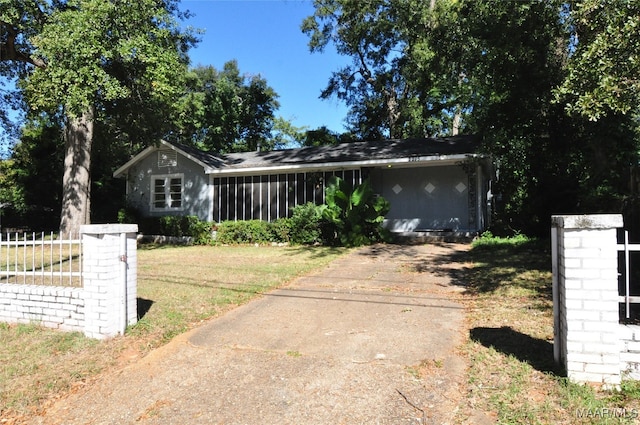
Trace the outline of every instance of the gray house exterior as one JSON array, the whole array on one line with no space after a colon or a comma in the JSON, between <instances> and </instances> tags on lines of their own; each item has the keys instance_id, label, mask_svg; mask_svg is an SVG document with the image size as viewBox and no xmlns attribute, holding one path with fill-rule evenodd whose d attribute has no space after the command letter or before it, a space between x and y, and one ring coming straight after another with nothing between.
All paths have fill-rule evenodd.
<instances>
[{"instance_id":1,"label":"gray house exterior","mask_svg":"<svg viewBox=\"0 0 640 425\"><path fill-rule=\"evenodd\" d=\"M178 215L194 215L203 220L214 222L255 219L268 221L290 216L292 207L309 202L320 204L324 203L324 188L332 176L340 176L355 185L369 178L374 190L390 202L391 207L383 225L393 232L403 233L443 231L470 234L484 230L489 223L491 163L488 157L476 153L477 143L473 137L460 136L447 138L389 140L374 142L357 142L328 146L272 151L216 155L178 144L163 141L146 149L115 171L114 177L125 177L128 203L146 216Z\"/></svg>"}]
</instances>

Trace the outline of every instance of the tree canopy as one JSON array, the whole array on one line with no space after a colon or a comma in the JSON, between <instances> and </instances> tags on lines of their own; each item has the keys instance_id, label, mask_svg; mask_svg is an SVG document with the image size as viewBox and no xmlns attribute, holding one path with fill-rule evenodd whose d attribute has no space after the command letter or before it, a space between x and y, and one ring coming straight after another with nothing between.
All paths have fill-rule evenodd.
<instances>
[{"instance_id":1,"label":"tree canopy","mask_svg":"<svg viewBox=\"0 0 640 425\"><path fill-rule=\"evenodd\" d=\"M535 0L513 1L473 0L314 0L315 12L301 23L311 51L320 53L330 44L353 60L350 65L334 71L320 97L335 97L349 105L349 134L340 135L323 128L299 128L277 115L278 95L259 74L242 73L233 59L219 69L207 65L188 69L188 48L197 42L194 32L178 24L189 15L178 10L179 0L0 0L0 125L10 132L8 109L24 108L27 120L10 161L3 163L0 196L22 214L58 203L62 205L60 228L69 231L89 220L90 193L99 194L94 216L113 214L113 194L122 189L110 178L112 167L126 161L131 154L163 137L211 151L226 152L338 143L351 140L476 134L483 140L483 150L494 158L498 170L493 191L502 197L496 208L505 225L545 233L551 213L619 211L630 202L629 188L640 151L640 40L636 35L640 22L640 6L636 0ZM52 157L65 162L62 190L46 189L46 195L30 189L32 176L49 179L62 172L51 164Z\"/></svg>"},{"instance_id":2,"label":"tree canopy","mask_svg":"<svg viewBox=\"0 0 640 425\"><path fill-rule=\"evenodd\" d=\"M539 0L498 2L490 0L368 0L314 0L315 13L303 21L300 29L309 36L309 49L319 53L331 42L339 53L352 57L352 64L334 72L321 96L336 96L350 107L348 118L353 132L363 138L439 136L470 132L481 137L484 151L493 157L500 172L493 189L502 196L497 209L507 225L546 233L551 213L621 210L628 192L630 166L638 163L639 48L640 43L635 35L640 17L638 3L632 0L584 1Z\"/></svg>"},{"instance_id":3,"label":"tree canopy","mask_svg":"<svg viewBox=\"0 0 640 425\"><path fill-rule=\"evenodd\" d=\"M579 2L570 2L567 18L572 36L572 40L567 77L558 90L560 100L565 102L569 112L578 112L592 120L597 120L609 114L637 112L640 104L640 39L637 35L640 30L640 2L633 0L586 0Z\"/></svg>"},{"instance_id":4,"label":"tree canopy","mask_svg":"<svg viewBox=\"0 0 640 425\"><path fill-rule=\"evenodd\" d=\"M63 182L62 209L60 228L64 234L77 232L80 225L89 222L91 150L94 137L94 125L99 116L114 103L142 99L155 106L162 105L164 109L171 108L172 100L179 94L188 59L186 55L187 49L195 40L190 32L184 32L176 22L181 15L177 1L137 0L67 0L48 1L0 0L0 38L2 45L0 60L0 75L6 78L17 78L31 113L63 111L66 145Z\"/></svg>"},{"instance_id":5,"label":"tree canopy","mask_svg":"<svg viewBox=\"0 0 640 425\"><path fill-rule=\"evenodd\" d=\"M222 70L217 70L212 66L198 66L188 73L184 90L178 101L179 115L176 126L170 137L183 143L190 143L203 150L225 153L239 151L256 150L259 146L267 150L273 148L272 131L275 120L275 111L279 108L278 95L260 75L241 74L236 60L232 60L225 63Z\"/></svg>"}]
</instances>

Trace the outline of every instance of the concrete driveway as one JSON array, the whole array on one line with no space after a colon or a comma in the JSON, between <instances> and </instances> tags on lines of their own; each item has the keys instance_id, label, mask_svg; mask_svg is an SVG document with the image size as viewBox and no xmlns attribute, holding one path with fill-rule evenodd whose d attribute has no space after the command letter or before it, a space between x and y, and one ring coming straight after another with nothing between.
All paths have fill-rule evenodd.
<instances>
[{"instance_id":1,"label":"concrete driveway","mask_svg":"<svg viewBox=\"0 0 640 425\"><path fill-rule=\"evenodd\" d=\"M392 424L453 423L465 382L465 363L455 352L463 340L464 309L455 299L460 290L451 281L448 259L467 249L466 245L377 245L356 250L314 274L299 278L286 287L269 293L197 328L121 370L104 375L95 384L58 402L32 423L42 424Z\"/></svg>"}]
</instances>

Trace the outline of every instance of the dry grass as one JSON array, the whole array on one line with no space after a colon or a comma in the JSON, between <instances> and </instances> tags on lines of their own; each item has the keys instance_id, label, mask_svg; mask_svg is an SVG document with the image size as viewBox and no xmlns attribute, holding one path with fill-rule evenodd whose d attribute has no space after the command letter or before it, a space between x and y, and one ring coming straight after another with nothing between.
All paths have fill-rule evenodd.
<instances>
[{"instance_id":1,"label":"dry grass","mask_svg":"<svg viewBox=\"0 0 640 425\"><path fill-rule=\"evenodd\" d=\"M58 332L33 325L0 325L0 423L9 423L18 416L31 414L62 394L86 383L101 372L142 355L201 322L276 287L284 285L295 277L325 265L346 251L338 249L319 247L259 247L248 246L226 247L166 247L144 246L138 252L138 271L139 323L129 329L125 336L101 342L85 338L82 334Z\"/></svg>"},{"instance_id":2,"label":"dry grass","mask_svg":"<svg viewBox=\"0 0 640 425\"><path fill-rule=\"evenodd\" d=\"M463 410L482 410L501 424L586 424L635 423L640 408L639 385L628 381L619 393L569 383L553 363L553 311L551 290L552 280L549 248L547 244L535 240L513 245L509 244L474 248L469 254L474 265L461 275L468 285L467 297L469 338L462 351L470 361L468 392ZM626 418L597 417L600 412L614 412L626 413ZM583 414L595 411L596 417Z\"/></svg>"},{"instance_id":3,"label":"dry grass","mask_svg":"<svg viewBox=\"0 0 640 425\"><path fill-rule=\"evenodd\" d=\"M225 247L175 247L171 248L151 246L138 251L139 260L138 281L139 313L143 314L138 325L130 332L135 335L144 334L151 338L151 343L161 343L184 331L194 323L207 319L244 302L261 293L281 285L313 268L321 267L345 251L330 248L229 246Z\"/></svg>"},{"instance_id":4,"label":"dry grass","mask_svg":"<svg viewBox=\"0 0 640 425\"><path fill-rule=\"evenodd\" d=\"M321 267L345 251L326 248L259 248L243 246L236 247L146 247L138 251L139 260L138 293L142 318L125 336L104 342L91 341L79 334L54 332L30 325L0 326L0 417L3 421L39 408L48 400L87 382L98 373L131 358L135 358L195 325L314 268ZM467 288L462 300L466 303L469 338L460 351L469 359L468 391L460 408L459 422L464 423L474 412L483 411L490 418L501 424L600 424L635 423L634 412L640 412L640 384L625 381L622 392L614 393L568 383L554 367L552 350L553 328L551 290L550 255L546 243L525 241L521 243L474 248L467 254L434 260L455 283ZM410 373L419 376L441 367L439 358L409 369ZM594 413L625 409L627 416L623 418L587 416L585 408Z\"/></svg>"}]
</instances>

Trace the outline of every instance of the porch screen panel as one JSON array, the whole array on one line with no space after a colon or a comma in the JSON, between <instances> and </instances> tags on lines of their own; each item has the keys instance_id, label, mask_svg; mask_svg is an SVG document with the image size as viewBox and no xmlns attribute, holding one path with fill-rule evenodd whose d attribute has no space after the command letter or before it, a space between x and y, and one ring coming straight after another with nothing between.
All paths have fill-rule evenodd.
<instances>
[{"instance_id":1,"label":"porch screen panel","mask_svg":"<svg viewBox=\"0 0 640 425\"><path fill-rule=\"evenodd\" d=\"M239 177L240 181L242 182L239 187L238 194L238 216L241 217L240 220L251 220L251 176L247 176L245 177Z\"/></svg>"},{"instance_id":2,"label":"porch screen panel","mask_svg":"<svg viewBox=\"0 0 640 425\"><path fill-rule=\"evenodd\" d=\"M237 181L236 177L229 177L228 192L228 207L227 220L237 220L236 209L236 193Z\"/></svg>"},{"instance_id":3,"label":"porch screen panel","mask_svg":"<svg viewBox=\"0 0 640 425\"><path fill-rule=\"evenodd\" d=\"M301 205L306 202L305 195L305 173L297 173L295 177L295 189L296 201L297 205Z\"/></svg>"},{"instance_id":4,"label":"porch screen panel","mask_svg":"<svg viewBox=\"0 0 640 425\"><path fill-rule=\"evenodd\" d=\"M278 174L278 213L277 218L288 217L287 204L288 193L287 188L287 174Z\"/></svg>"},{"instance_id":5,"label":"porch screen panel","mask_svg":"<svg viewBox=\"0 0 640 425\"><path fill-rule=\"evenodd\" d=\"M315 173L306 173L305 178L305 196L306 202L311 202L315 203L314 196L314 187Z\"/></svg>"},{"instance_id":6,"label":"porch screen panel","mask_svg":"<svg viewBox=\"0 0 640 425\"><path fill-rule=\"evenodd\" d=\"M260 178L260 189L261 193L260 204L261 209L260 214L260 219L268 222L269 218L270 191L269 176L263 174Z\"/></svg>"},{"instance_id":7,"label":"porch screen panel","mask_svg":"<svg viewBox=\"0 0 640 425\"><path fill-rule=\"evenodd\" d=\"M243 220L243 214L242 216L244 202L243 189L243 177L235 177L235 189L234 193L235 197L235 201L234 205L229 207L234 211L234 220Z\"/></svg>"},{"instance_id":8,"label":"porch screen panel","mask_svg":"<svg viewBox=\"0 0 640 425\"><path fill-rule=\"evenodd\" d=\"M329 173L325 172L323 173L319 173L316 178L314 186L314 201L316 205L320 205L324 203L324 190L326 183L326 178Z\"/></svg>"},{"instance_id":9,"label":"porch screen panel","mask_svg":"<svg viewBox=\"0 0 640 425\"><path fill-rule=\"evenodd\" d=\"M268 221L274 221L278 216L278 186L277 175L269 175L269 210Z\"/></svg>"},{"instance_id":10,"label":"porch screen panel","mask_svg":"<svg viewBox=\"0 0 640 425\"><path fill-rule=\"evenodd\" d=\"M354 174L353 170L345 170L343 174L344 174L344 177L343 177L345 181L346 182L353 187L354 185L355 187L354 178Z\"/></svg>"},{"instance_id":11,"label":"porch screen panel","mask_svg":"<svg viewBox=\"0 0 640 425\"><path fill-rule=\"evenodd\" d=\"M233 208L235 212L234 217L235 220L243 220L243 205L244 207L243 181L244 177L240 176L241 177L236 177L235 198L235 204Z\"/></svg>"},{"instance_id":12,"label":"porch screen panel","mask_svg":"<svg viewBox=\"0 0 640 425\"><path fill-rule=\"evenodd\" d=\"M220 220L220 178L213 178L213 189L212 204L213 202L212 209L212 218L213 222L219 222Z\"/></svg>"},{"instance_id":13,"label":"porch screen panel","mask_svg":"<svg viewBox=\"0 0 640 425\"><path fill-rule=\"evenodd\" d=\"M291 209L297 205L296 177L296 174L287 174L287 216L291 216Z\"/></svg>"},{"instance_id":14,"label":"porch screen panel","mask_svg":"<svg viewBox=\"0 0 640 425\"><path fill-rule=\"evenodd\" d=\"M262 199L261 192L261 183L260 176L252 176L252 209L251 218L257 220L261 219L261 207L260 209Z\"/></svg>"},{"instance_id":15,"label":"porch screen panel","mask_svg":"<svg viewBox=\"0 0 640 425\"><path fill-rule=\"evenodd\" d=\"M225 177L219 179L220 183L219 188L220 193L219 208L219 221L221 222L229 219L228 199L229 179Z\"/></svg>"}]
</instances>

